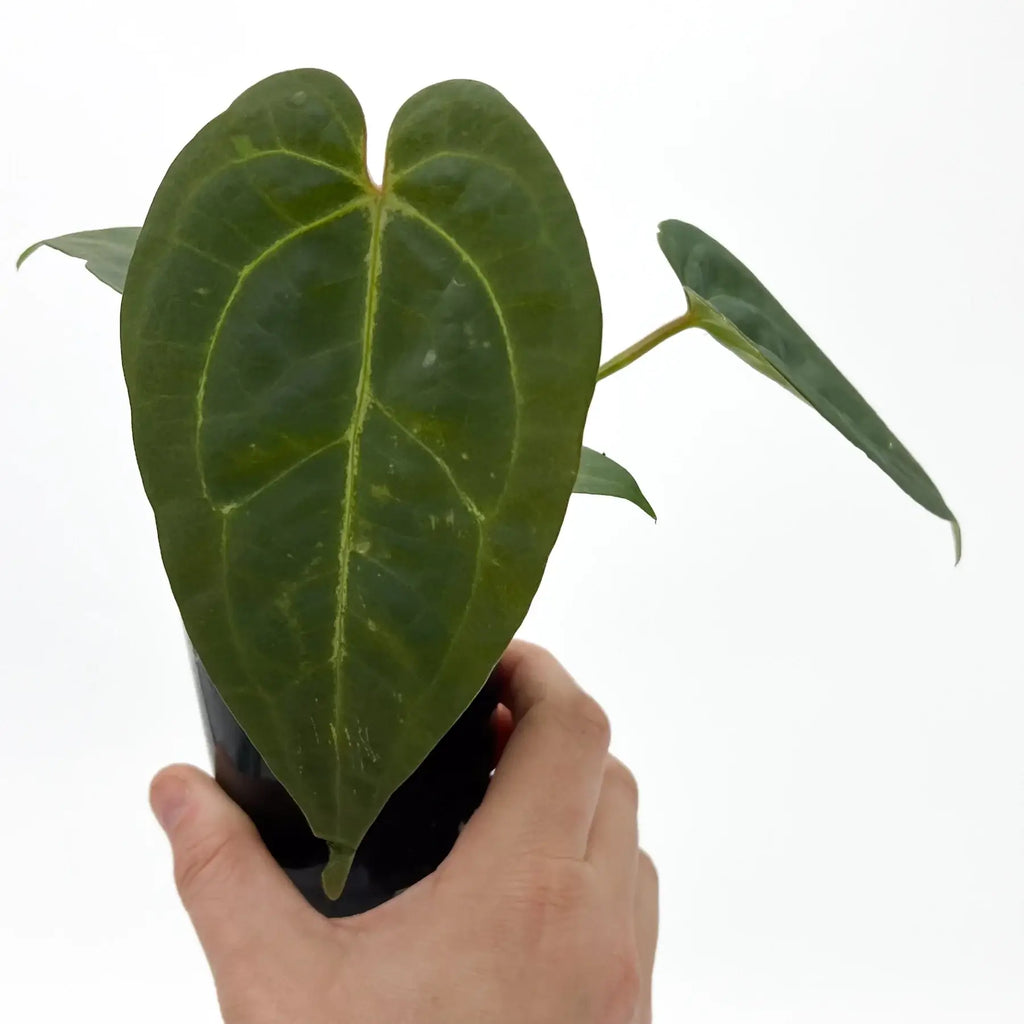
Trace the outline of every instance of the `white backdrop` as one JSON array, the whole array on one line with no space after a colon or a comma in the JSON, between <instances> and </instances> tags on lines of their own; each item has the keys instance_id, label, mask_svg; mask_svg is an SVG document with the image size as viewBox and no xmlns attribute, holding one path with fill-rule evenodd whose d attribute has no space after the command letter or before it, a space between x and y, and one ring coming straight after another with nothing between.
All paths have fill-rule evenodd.
<instances>
[{"instance_id":1,"label":"white backdrop","mask_svg":"<svg viewBox=\"0 0 1024 1024\"><path fill-rule=\"evenodd\" d=\"M1009 1024L1024 1019L1024 667L1020 649L1022 548L1020 287L1024 8L1010 0L884 0L634 0L599 11L559 2L342 4L321 2L38 3L7 12L0 47L0 235L2 650L0 913L0 1018L25 1024L66 1020L204 1024L218 1019L205 964L172 888L168 852L145 803L149 777L167 761L206 759L182 638L134 462L117 343L117 298L66 258L43 252L14 275L14 256L36 238L78 229L140 223L166 165L193 133L257 78L294 66L321 66L346 78L366 107L377 166L391 115L411 92L445 77L478 77L500 88L534 125L557 159L579 206L604 297L607 356L683 310L683 295L654 241L657 221L672 216L701 225L751 266L853 380L928 469L965 525L965 559L955 571L948 527L918 508L823 421L700 334L689 332L598 387L587 441L630 466L661 516L656 526L625 502L577 496L522 634L549 645L610 711L616 750L640 779L642 840L661 868L663 926L656 980L656 1022Z\"/></svg>"}]
</instances>

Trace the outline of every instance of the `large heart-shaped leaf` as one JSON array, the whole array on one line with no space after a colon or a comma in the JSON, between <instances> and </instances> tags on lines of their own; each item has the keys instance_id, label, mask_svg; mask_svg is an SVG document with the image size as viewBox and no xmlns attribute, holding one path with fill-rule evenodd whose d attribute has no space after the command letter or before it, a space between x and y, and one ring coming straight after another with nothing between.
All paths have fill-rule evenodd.
<instances>
[{"instance_id":1,"label":"large heart-shaped leaf","mask_svg":"<svg viewBox=\"0 0 1024 1024\"><path fill-rule=\"evenodd\" d=\"M86 269L103 282L119 292L123 292L128 267L140 229L136 227L116 227L74 233L47 239L34 243L19 256L16 265L19 269L23 262L39 248L47 246L68 255L85 261Z\"/></svg>"},{"instance_id":2,"label":"large heart-shaped leaf","mask_svg":"<svg viewBox=\"0 0 1024 1024\"><path fill-rule=\"evenodd\" d=\"M687 294L690 324L702 328L753 367L802 398L872 460L911 497L933 514L948 521L953 529L957 561L961 551L960 526L928 475L845 377L758 280L733 254L698 228L674 219L659 224L659 244Z\"/></svg>"},{"instance_id":3,"label":"large heart-shaped leaf","mask_svg":"<svg viewBox=\"0 0 1024 1024\"><path fill-rule=\"evenodd\" d=\"M121 293L140 227L104 229L75 233L35 243L19 257L18 266L39 247L48 245L69 255L88 260L92 252L99 250L103 257L102 272L97 272L97 267L87 261L86 268ZM577 493L611 496L629 500L655 519L654 512L632 475L627 469L600 453L584 447L581 453L580 464L573 490Z\"/></svg>"},{"instance_id":4,"label":"large heart-shaped leaf","mask_svg":"<svg viewBox=\"0 0 1024 1024\"><path fill-rule=\"evenodd\" d=\"M190 638L226 702L331 851L323 886L332 897L341 891L354 850L387 798L426 755L478 691L527 610L559 529L578 469L583 425L596 377L600 339L600 300L575 207L549 154L521 116L494 89L460 80L430 87L407 101L391 126L381 187L365 171L365 119L346 84L324 71L304 70L275 75L251 88L197 135L171 166L154 199L129 270L122 306L122 352L140 471L155 514L164 563Z\"/></svg>"}]
</instances>

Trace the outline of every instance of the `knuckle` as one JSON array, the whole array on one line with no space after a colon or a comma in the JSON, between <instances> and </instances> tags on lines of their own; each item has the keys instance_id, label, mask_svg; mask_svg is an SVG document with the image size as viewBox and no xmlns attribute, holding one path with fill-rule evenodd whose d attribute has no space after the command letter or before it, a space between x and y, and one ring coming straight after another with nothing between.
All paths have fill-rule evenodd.
<instances>
[{"instance_id":1,"label":"knuckle","mask_svg":"<svg viewBox=\"0 0 1024 1024\"><path fill-rule=\"evenodd\" d=\"M630 769L620 760L613 756L609 756L608 763L606 767L606 779L623 790L632 804L637 805L639 798L639 790L636 778Z\"/></svg>"},{"instance_id":2,"label":"knuckle","mask_svg":"<svg viewBox=\"0 0 1024 1024\"><path fill-rule=\"evenodd\" d=\"M544 858L529 867L515 893L517 902L531 915L546 918L552 915L574 915L588 905L592 888L590 880L587 876L587 865L573 860L557 860Z\"/></svg>"},{"instance_id":3,"label":"knuckle","mask_svg":"<svg viewBox=\"0 0 1024 1024\"><path fill-rule=\"evenodd\" d=\"M568 728L580 735L588 742L602 749L607 749L611 736L611 727L607 714L597 701L587 693L580 691L567 701L565 712L565 722Z\"/></svg>"},{"instance_id":4,"label":"knuckle","mask_svg":"<svg viewBox=\"0 0 1024 1024\"><path fill-rule=\"evenodd\" d=\"M514 691L524 687L532 689L539 683L550 683L553 678L557 682L563 678L565 671L551 653L544 648L532 643L516 639L509 645L502 663L508 675L508 683Z\"/></svg>"},{"instance_id":5,"label":"knuckle","mask_svg":"<svg viewBox=\"0 0 1024 1024\"><path fill-rule=\"evenodd\" d=\"M641 849L639 852L639 865L638 869L640 874L650 887L657 893L659 886L659 878L657 869L650 855L645 851Z\"/></svg>"},{"instance_id":6,"label":"knuckle","mask_svg":"<svg viewBox=\"0 0 1024 1024\"><path fill-rule=\"evenodd\" d=\"M536 643L518 638L514 638L508 645L508 653L519 659L528 659L534 661L547 662L553 660L553 655L544 647Z\"/></svg>"}]
</instances>

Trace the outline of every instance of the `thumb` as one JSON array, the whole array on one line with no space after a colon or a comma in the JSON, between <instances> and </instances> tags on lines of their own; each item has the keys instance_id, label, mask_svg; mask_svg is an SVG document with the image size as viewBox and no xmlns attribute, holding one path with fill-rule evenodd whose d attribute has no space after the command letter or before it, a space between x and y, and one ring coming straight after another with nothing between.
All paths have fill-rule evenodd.
<instances>
[{"instance_id":1,"label":"thumb","mask_svg":"<svg viewBox=\"0 0 1024 1024\"><path fill-rule=\"evenodd\" d=\"M282 941L289 941L288 929L306 926L313 911L268 852L252 822L209 775L189 765L173 765L160 771L151 782L150 803L172 846L175 883L215 975L229 959L270 957Z\"/></svg>"}]
</instances>

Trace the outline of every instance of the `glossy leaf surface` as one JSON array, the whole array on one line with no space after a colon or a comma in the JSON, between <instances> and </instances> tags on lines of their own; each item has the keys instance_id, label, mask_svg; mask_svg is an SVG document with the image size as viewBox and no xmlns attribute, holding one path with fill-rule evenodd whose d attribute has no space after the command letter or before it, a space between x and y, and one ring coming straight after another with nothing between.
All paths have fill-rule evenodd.
<instances>
[{"instance_id":1,"label":"glossy leaf surface","mask_svg":"<svg viewBox=\"0 0 1024 1024\"><path fill-rule=\"evenodd\" d=\"M618 497L632 502L655 520L657 516L631 473L622 466L602 453L583 447L581 454L579 471L574 487L574 492Z\"/></svg>"},{"instance_id":2,"label":"glossy leaf surface","mask_svg":"<svg viewBox=\"0 0 1024 1024\"><path fill-rule=\"evenodd\" d=\"M960 556L960 530L957 521L928 475L845 377L758 280L733 254L695 226L671 219L659 225L659 244L687 294L693 324L702 328L752 366L803 399L872 460L912 498L933 514L948 521L953 528L957 561Z\"/></svg>"},{"instance_id":3,"label":"glossy leaf surface","mask_svg":"<svg viewBox=\"0 0 1024 1024\"><path fill-rule=\"evenodd\" d=\"M495 91L477 82L443 82L411 97L391 125L382 187L366 174L364 116L351 90L331 74L308 70L279 74L254 86L197 135L171 166L156 196L137 244L122 302L122 352L140 471L155 514L164 563L190 637L225 701L332 852L323 880L329 896L340 892L356 845L388 797L425 756L479 690L527 610L560 527L577 474L584 421L594 385L600 345L600 306L588 252L572 201L550 156L521 116Z\"/></svg>"},{"instance_id":4,"label":"glossy leaf surface","mask_svg":"<svg viewBox=\"0 0 1024 1024\"><path fill-rule=\"evenodd\" d=\"M123 292L127 271L140 229L136 227L117 227L78 232L40 241L27 248L17 260L17 268L33 253L40 248L46 246L85 261L86 269L103 282L119 292Z\"/></svg>"},{"instance_id":5,"label":"glossy leaf surface","mask_svg":"<svg viewBox=\"0 0 1024 1024\"><path fill-rule=\"evenodd\" d=\"M656 515L631 474L625 468L602 454L584 447L581 454L580 468L573 490L578 493L619 497L632 502L656 520ZM88 240L88 236L110 236L113 243L104 252L104 275L99 277L118 291L123 291L123 283L140 227L108 229L65 236L55 241L67 242L67 248L55 247L71 255L83 254L85 246L78 243L80 239ZM33 246L23 255L22 260L38 247L50 242L40 242Z\"/></svg>"}]
</instances>

